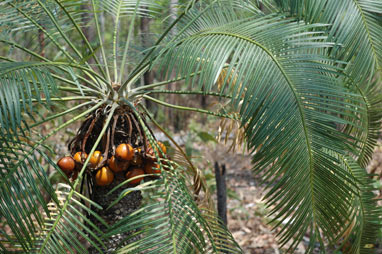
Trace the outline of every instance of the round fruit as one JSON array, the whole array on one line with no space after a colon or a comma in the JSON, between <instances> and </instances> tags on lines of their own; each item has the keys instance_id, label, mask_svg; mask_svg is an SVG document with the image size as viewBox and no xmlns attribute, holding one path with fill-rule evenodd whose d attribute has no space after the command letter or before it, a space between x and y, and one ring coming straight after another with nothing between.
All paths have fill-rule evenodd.
<instances>
[{"instance_id":1,"label":"round fruit","mask_svg":"<svg viewBox=\"0 0 382 254\"><path fill-rule=\"evenodd\" d=\"M160 167L161 166L157 163L154 163L156 162L149 160L151 161L149 161L145 164L144 171L148 174L157 174L161 172Z\"/></svg>"},{"instance_id":2,"label":"round fruit","mask_svg":"<svg viewBox=\"0 0 382 254\"><path fill-rule=\"evenodd\" d=\"M109 161L108 165L111 170L116 173L119 172L126 170L129 166L129 162L127 161L121 161L115 158L115 156L112 156L109 160Z\"/></svg>"},{"instance_id":3,"label":"round fruit","mask_svg":"<svg viewBox=\"0 0 382 254\"><path fill-rule=\"evenodd\" d=\"M103 157L100 151L94 151L94 152L89 161L89 162L92 167L96 167L103 159Z\"/></svg>"},{"instance_id":4,"label":"round fruit","mask_svg":"<svg viewBox=\"0 0 382 254\"><path fill-rule=\"evenodd\" d=\"M83 163L82 159L83 157L84 161L87 159L88 155L84 152L85 153L79 152L78 152L73 156L75 157L73 157L76 162L81 164Z\"/></svg>"},{"instance_id":5,"label":"round fruit","mask_svg":"<svg viewBox=\"0 0 382 254\"><path fill-rule=\"evenodd\" d=\"M159 150L156 146L155 148L161 158L162 158L165 153L166 155L167 150L165 145L161 142L158 141L157 144L158 145L160 149ZM149 145L148 148L148 152L146 152L150 155L154 155L153 156L155 155L153 149L151 145Z\"/></svg>"},{"instance_id":6,"label":"round fruit","mask_svg":"<svg viewBox=\"0 0 382 254\"><path fill-rule=\"evenodd\" d=\"M134 185L136 185L140 183L143 179L144 172L143 169L139 168L135 168L130 171L126 173L126 178L129 179L134 178L132 177L138 177L136 178L134 179L129 182L129 184ZM137 176L142 176L140 177Z\"/></svg>"},{"instance_id":7,"label":"round fruit","mask_svg":"<svg viewBox=\"0 0 382 254\"><path fill-rule=\"evenodd\" d=\"M114 178L114 175L112 171L107 167L102 167L101 169L97 171L96 176L96 184L99 186L105 186L111 184Z\"/></svg>"},{"instance_id":8,"label":"round fruit","mask_svg":"<svg viewBox=\"0 0 382 254\"><path fill-rule=\"evenodd\" d=\"M134 151L133 147L129 144L125 144L123 143L119 145L118 146L116 149L116 154L115 154L117 158L122 160L129 161L133 159L134 155Z\"/></svg>"},{"instance_id":9,"label":"round fruit","mask_svg":"<svg viewBox=\"0 0 382 254\"><path fill-rule=\"evenodd\" d=\"M57 162L58 168L59 166L61 170L66 173L71 173L75 168L75 162L73 158L69 156L67 156L62 158Z\"/></svg>"},{"instance_id":10,"label":"round fruit","mask_svg":"<svg viewBox=\"0 0 382 254\"><path fill-rule=\"evenodd\" d=\"M168 153L167 152L166 146L162 143L161 142L157 142L158 145L161 149L164 154Z\"/></svg>"}]
</instances>

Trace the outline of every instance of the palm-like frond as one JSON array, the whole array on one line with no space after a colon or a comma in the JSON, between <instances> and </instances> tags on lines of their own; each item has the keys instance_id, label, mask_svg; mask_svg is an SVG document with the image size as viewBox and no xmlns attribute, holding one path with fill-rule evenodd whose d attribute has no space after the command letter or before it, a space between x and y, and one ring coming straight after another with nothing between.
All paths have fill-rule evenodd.
<instances>
[{"instance_id":1,"label":"palm-like frond","mask_svg":"<svg viewBox=\"0 0 382 254\"><path fill-rule=\"evenodd\" d=\"M1 3L0 14L1 12L0 24L7 28L8 38L18 39L14 33L36 32L40 31L46 35L46 40L51 43L55 44L57 47L61 48L60 41L65 35L64 31L68 32L74 29L73 23L71 23L70 18L54 2L26 1L16 1L8 0ZM78 24L82 24L80 13L76 13L75 11L71 11L72 7L65 9L70 14L72 14L71 18ZM76 9L82 1L77 1L77 3L73 3ZM61 3L64 8L65 5L65 1ZM57 33L58 27L59 27L60 32Z\"/></svg>"},{"instance_id":2,"label":"palm-like frond","mask_svg":"<svg viewBox=\"0 0 382 254\"><path fill-rule=\"evenodd\" d=\"M342 249L344 253L355 254L361 254L372 253L373 247L381 226L380 220L382 216L382 209L377 205L378 200L376 198L374 193L375 187L373 187L373 181L369 176L366 170L359 166L358 162L349 156L333 155L338 158L342 167L348 171L354 178L356 185L354 188L354 197L352 200L353 204L351 208L351 222L348 226L348 228L344 227L345 231L343 237L344 241L342 245Z\"/></svg>"},{"instance_id":3,"label":"palm-like frond","mask_svg":"<svg viewBox=\"0 0 382 254\"><path fill-rule=\"evenodd\" d=\"M360 121L360 125L364 126L365 131L355 130L351 128L344 130L352 135L357 137L358 140L360 140L359 151L356 156L358 162L361 167L366 167L371 160L375 145L377 144L377 140L380 134L380 127L382 116L381 114L382 110L382 99L378 83L380 82L378 76L370 78L374 81L367 81L363 83L359 84L354 84L354 89L358 89L359 93L363 99L366 106L367 113L362 117Z\"/></svg>"},{"instance_id":4,"label":"palm-like frond","mask_svg":"<svg viewBox=\"0 0 382 254\"><path fill-rule=\"evenodd\" d=\"M311 23L319 22L331 24L328 40L337 42L339 46L329 52L334 57L348 62L344 71L350 78L354 90L361 95L367 108L367 113L360 122L367 131L356 132L350 133L361 140L360 151L358 155L360 164L365 167L371 157L375 145L379 130L381 105L377 82L372 80L376 77L375 73L382 67L382 46L381 41L382 21L381 17L382 9L382 4L378 1L302 1L298 0L284 1L275 0L276 4L281 7L282 10L287 11L305 21Z\"/></svg>"},{"instance_id":5,"label":"palm-like frond","mask_svg":"<svg viewBox=\"0 0 382 254\"><path fill-rule=\"evenodd\" d=\"M178 167L176 169L172 168L170 173L166 173L162 174L163 180L158 180L147 187L147 189L152 189L152 191L147 190L143 187L137 189L147 193L149 197L141 208L121 220L108 231L106 236L111 236L126 232L136 232L130 237L133 238L139 235L140 239L124 246L117 253L139 253L143 252L148 253L191 253L195 251L202 253L221 253L224 249L230 251L230 253L240 253L242 252L226 229L221 225L215 214L212 215L210 210L201 211L193 199L193 195L190 194L180 170L182 169ZM122 247L125 241L129 241L130 238L126 238L121 243ZM121 194L125 194L132 190L127 189Z\"/></svg>"},{"instance_id":6,"label":"palm-like frond","mask_svg":"<svg viewBox=\"0 0 382 254\"><path fill-rule=\"evenodd\" d=\"M139 1L135 0L106 0L104 1L100 1L99 3L101 8L108 12L110 14L115 17L121 17L134 14L142 16L146 16L155 13L155 10L159 10L157 9L161 6L152 1L142 0ZM137 5L137 11L136 9L135 11L136 7Z\"/></svg>"},{"instance_id":7,"label":"palm-like frond","mask_svg":"<svg viewBox=\"0 0 382 254\"><path fill-rule=\"evenodd\" d=\"M274 208L276 225L284 224L280 234L281 244L294 239L292 250L307 232L313 232L311 242L322 241L321 232L332 241L342 231L339 226L348 223L351 194L351 187L355 180L337 163L337 159L324 153L323 148L344 154L348 151L356 152L352 144L356 140L349 135L336 130L335 124L344 124L359 128L355 123L366 111L364 102L354 93L342 86L334 75L337 71L332 62L323 55L332 44L326 42L325 31L316 31L326 27L322 25L305 25L292 22L276 16L242 19L221 15L221 6L217 5L215 10L212 6L211 11L204 11L203 16L196 12L189 13L184 33L162 50L161 66L169 73L176 66L176 76L188 76L187 82L198 85L198 89L209 91L216 89L214 85L224 65L229 64L228 72L234 71L237 78L234 84L226 78L226 84L221 90L222 95L233 86L232 97L232 105L240 112L242 125L247 125L246 130L249 146L255 152L253 159L257 172L262 172L263 178L273 185L266 197ZM193 73L200 73L197 79Z\"/></svg>"},{"instance_id":8,"label":"palm-like frond","mask_svg":"<svg viewBox=\"0 0 382 254\"><path fill-rule=\"evenodd\" d=\"M93 47L85 36L82 28L87 20L84 20L84 14L87 10L81 9L81 4L85 4L84 0L68 1L61 1L57 0L48 2L37 0L32 2L28 1L20 1L8 0L1 3L0 14L0 25L7 28L8 32L3 34L0 38L0 42L10 45L18 44L17 48L30 55L44 61L49 60L42 56L38 49L34 49L38 44L33 42L39 42L40 36L44 38L44 46L51 52L56 52L56 55L49 54L51 58L55 57L70 62L78 64L85 64L90 70L91 68L88 62L90 58L94 59L101 75L105 76L104 69L100 66L101 64L96 55ZM31 42L27 42L18 34L20 31L24 33L29 31L34 32L34 40ZM76 42L82 42L83 44L78 43Z\"/></svg>"},{"instance_id":9,"label":"palm-like frond","mask_svg":"<svg viewBox=\"0 0 382 254\"><path fill-rule=\"evenodd\" d=\"M339 43L340 47L334 48L331 53L332 56L350 63L345 70L356 82L363 81L374 74L377 69L381 69L382 63L382 32L382 18L380 14L382 13L382 6L379 0L348 0L344 1L328 0L317 1L303 0L296 0L282 1L276 0L277 4L286 10L310 23L322 23L331 24L331 28L329 34L329 40Z\"/></svg>"},{"instance_id":10,"label":"palm-like frond","mask_svg":"<svg viewBox=\"0 0 382 254\"><path fill-rule=\"evenodd\" d=\"M220 116L233 117L223 110L217 113L199 109L171 105L151 97L145 92L182 93L186 91L145 90L171 82L166 81L134 89L130 88L152 64L158 63L166 75L175 72L176 80L183 79L197 91L228 98L233 112L240 115L241 127L245 128L248 147L252 152L255 168L269 184L268 201L276 226L283 224L279 235L282 244L292 241L291 251L307 232L311 233L311 246L327 237L332 244L344 235L357 243L350 253L367 253L367 247L374 242L376 227L374 220L380 218L380 210L375 208L370 184L362 168L370 157L377 135L376 129L380 121L380 99L370 77L381 64L380 6L374 0L356 1L284 1L282 6L308 21L304 24L281 15L264 15L258 5L241 1L216 1L195 5L197 0L187 2L182 12L135 67L123 84L125 66L134 62L130 55L136 17L154 14L158 6L151 1L123 0L91 1L98 38L90 44L83 31L82 0L25 1L5 0L0 5L0 27L6 27L8 32L1 33L0 42L23 54L0 58L8 62L0 64L0 159L0 211L7 230L0 229L0 249L15 248L28 252L51 253L88 252L82 243L87 242L102 253L103 242L119 233L134 232L121 242L118 252L179 253L218 253L222 252L237 253L241 251L228 231L221 224L214 213L198 204L194 199L185 169L172 161L161 160L156 153L157 160L163 170L159 179L146 182L135 188L141 190L146 197L141 208L112 225L107 225L87 204L99 208L97 204L78 193L76 188L84 177L86 164L71 186L60 185L57 193L45 174L42 158L50 165L54 165L42 148L47 138L106 103L111 105L110 114L90 154L94 151L105 132L118 102L133 107L136 98L150 99L162 105ZM64 111L55 113L30 125L23 118L25 113L33 115L36 101L48 106L50 101L70 101L85 98L85 103ZM38 140L34 127L88 105L93 106L53 130ZM114 19L111 47L107 47L100 29L97 13L102 10ZM37 42L28 46L20 37L20 31L36 32L46 40L51 54L44 56L37 48ZM177 23L179 32L164 42L163 38ZM89 212L105 227L106 233L87 218ZM121 17L128 17L129 27L120 32ZM71 92L77 96L60 98L61 93ZM107 62L113 62L114 85L110 73L111 65ZM125 189L121 194L120 199L133 189ZM111 61L104 52L112 49ZM151 133L144 129L153 147ZM251 10L242 10L239 6L252 6ZM126 36L125 43L119 43L118 38ZM221 71L232 74L221 78ZM130 242L135 236L140 236L138 241ZM28 56L30 62L18 59ZM274 5L270 4L267 10L273 10ZM342 60L337 62L328 56ZM347 228L351 234L343 234ZM96 64L90 64L91 57ZM28 135L18 135L23 131Z\"/></svg>"},{"instance_id":11,"label":"palm-like frond","mask_svg":"<svg viewBox=\"0 0 382 254\"><path fill-rule=\"evenodd\" d=\"M39 156L31 158L38 150L39 145L47 138L54 133L100 106L99 103L53 131L38 142L27 141L28 146L21 148L16 141L9 145L10 140L6 135L2 136L1 159L1 171L6 173L2 178L1 186L5 188L1 197L2 202L0 207L7 224L11 227L11 233L7 236L11 241L2 238L0 242L9 244L3 248L9 250L24 249L22 251L44 253L60 253L73 252L88 253L84 242L87 242L102 254L104 241L118 233L136 231L131 237L139 236L141 240L125 245L129 238L122 239L120 252L128 251L135 253L142 251L148 251L154 253L168 253L168 251L179 253L187 253L198 249L202 253L219 253L223 248L234 253L242 252L226 229L221 226L216 216L207 210L201 212L187 186L186 176L180 168L175 169L175 164L167 161L170 172L164 172L160 180L143 184L139 187L144 191L151 190L147 205L113 225L109 225L98 216L94 208L101 209L103 208L76 191L76 187L82 177L84 168L72 186L60 185L55 192L48 180L44 170L38 160L40 155L51 165L55 165L42 151ZM105 227L102 231L93 220L89 220L88 213L97 219ZM49 204L43 198L41 192L41 185L52 200ZM17 191L10 195L10 188L19 188L24 191L19 195ZM94 151L106 128L101 133L92 149ZM29 166L34 166L34 172L38 180L31 174ZM31 182L35 185L29 189L25 182ZM38 205L30 202L35 198L40 201ZM22 149L24 153L22 158L16 156ZM112 109L105 126L107 126L113 113ZM24 166L21 160L26 160L30 163ZM131 190L127 189L120 194L123 195ZM28 174L29 179L19 174ZM147 136L152 134L145 129ZM42 215L40 209L45 210ZM31 210L29 215L28 204ZM11 203L20 205L12 206ZM25 181L19 181L23 177ZM164 165L160 163L163 170Z\"/></svg>"},{"instance_id":12,"label":"palm-like frond","mask_svg":"<svg viewBox=\"0 0 382 254\"><path fill-rule=\"evenodd\" d=\"M60 101L81 99L90 101L97 98L92 96L100 93L100 87L91 83L92 87L87 87L79 83L78 79L84 79L81 75L75 74L80 72L76 71L68 65L70 64L63 62L53 62L48 60L40 62L15 62L14 60L6 58L7 62L0 62L0 100L1 104L0 111L0 123L5 133L16 135L19 133L25 135L25 131L29 130L30 121L23 120L27 114L34 122L33 127L46 121L36 123L35 114L37 109L42 106L48 108L52 101ZM82 97L61 97L59 90L68 91L77 95L82 95ZM56 82L68 83L69 87L60 88ZM85 72L92 70L84 68ZM83 69L81 65L76 67ZM86 97L85 95L94 95ZM59 115L66 114L64 112Z\"/></svg>"},{"instance_id":13,"label":"palm-like frond","mask_svg":"<svg viewBox=\"0 0 382 254\"><path fill-rule=\"evenodd\" d=\"M55 164L41 148L44 141L55 133L99 107L101 103L78 115L64 124L37 140L33 140L30 136L20 138L16 135L9 135L1 128L0 143L0 168L1 176L0 187L2 190L0 194L0 211L11 231L10 238L16 238L13 242L9 243L8 250L17 247L21 248L26 252L33 250L39 242L38 232L41 232L46 229L44 219L41 214L41 210L45 212L46 216L51 216L48 208L48 204L45 199L46 196L59 206L60 203L55 193L55 191L46 173L42 160L48 165L58 168ZM60 212L60 216L64 215Z\"/></svg>"},{"instance_id":14,"label":"palm-like frond","mask_svg":"<svg viewBox=\"0 0 382 254\"><path fill-rule=\"evenodd\" d=\"M44 247L44 253L66 253L67 251L81 253L88 253L83 243L87 241L102 254L101 247L104 246L103 241L97 236L103 232L89 219L87 214L95 214L90 207L100 209L102 208L76 191L72 192L72 187L68 185L59 184L55 192L58 202L51 202L47 204L49 210L49 214L44 213L44 223L39 232L35 242L35 247L37 251ZM109 227L103 219L96 215L95 219L100 221L105 227ZM46 243L44 241L48 236L51 240ZM65 204L66 199L69 199L69 203ZM57 220L58 216L61 219Z\"/></svg>"},{"instance_id":15,"label":"palm-like frond","mask_svg":"<svg viewBox=\"0 0 382 254\"><path fill-rule=\"evenodd\" d=\"M57 93L57 85L50 72L47 68L37 68L40 66L32 67L33 63L9 62L2 62L0 65L0 99L1 103L0 116L0 125L8 132L18 133L21 129L29 127L26 124L22 126L23 113L28 113L32 115L35 100L41 105L49 105L51 94Z\"/></svg>"},{"instance_id":16,"label":"palm-like frond","mask_svg":"<svg viewBox=\"0 0 382 254\"><path fill-rule=\"evenodd\" d=\"M43 226L43 219L41 215L41 211L45 211L49 215L49 211L43 195L42 191L55 201L58 201L54 194L54 190L50 184L48 177L40 161L43 158L51 163L47 156L39 149L28 144L26 140L20 140L12 139L2 131L0 138L1 143L0 150L0 155L1 159L0 166L1 177L0 188L1 188L0 197L1 202L0 207L1 216L6 222L13 234L8 235L10 238L14 237L13 242L10 242L8 247L19 246L26 251L34 248L32 239L37 237L36 232Z\"/></svg>"}]
</instances>

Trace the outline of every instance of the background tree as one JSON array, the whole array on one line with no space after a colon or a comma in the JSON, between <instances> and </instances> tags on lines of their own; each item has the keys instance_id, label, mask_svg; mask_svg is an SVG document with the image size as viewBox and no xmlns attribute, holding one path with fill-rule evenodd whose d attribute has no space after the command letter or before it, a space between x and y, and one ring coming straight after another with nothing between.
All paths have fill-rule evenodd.
<instances>
[{"instance_id":1,"label":"background tree","mask_svg":"<svg viewBox=\"0 0 382 254\"><path fill-rule=\"evenodd\" d=\"M162 12L159 4L145 0L131 1L123 0L91 1L88 8L82 8L87 1L78 0L26 1L5 0L0 5L1 44L6 49L0 59L0 123L1 127L0 168L0 210L1 216L0 245L1 251L19 250L23 252L56 253L118 252L181 253L241 253L240 249L226 228L222 227L211 208L201 170L196 168L174 141L176 151L172 158L164 156L150 129L149 121L168 135L140 101L147 100L158 105L180 110L197 112L239 121L245 132L247 149L252 153L255 172L260 173L270 190L266 195L275 226L280 226L280 244L291 242L289 250L293 251L306 233L310 234L310 253L317 242L323 251L327 246L346 247L346 253L370 253L376 240L382 213L374 198L372 183L365 170L377 137L381 120L381 103L378 78L381 60L381 21L382 5L379 0L369 1L307 1L240 1L191 1L179 6L178 17L167 26L152 47L143 51L137 50L138 33L134 32L139 17L154 17ZM109 161L121 139L142 150L145 160L150 146L161 171L159 175L147 175L140 185L128 188L130 180L125 180L124 173L116 174L112 184L105 187L96 186L96 173ZM82 162L77 175L65 184L53 185L46 173L47 167L54 167L67 179L51 158L54 151L45 144L47 139L85 116L81 126L69 147L71 156L80 151L90 154ZM172 104L156 98L152 94L200 95L217 97L220 102L215 111ZM160 82L138 85L144 74L154 70L162 77ZM95 150L102 150L104 159L93 167L89 162ZM94 23L95 37L90 43L82 27ZM54 120L57 124L47 135L40 132L41 125ZM40 51L40 33L44 34L44 56ZM105 30L101 33L100 13L104 13ZM160 88L179 80L170 91ZM30 33L33 39L30 44L21 34ZM68 115L74 116L60 124L60 119Z\"/></svg>"}]
</instances>

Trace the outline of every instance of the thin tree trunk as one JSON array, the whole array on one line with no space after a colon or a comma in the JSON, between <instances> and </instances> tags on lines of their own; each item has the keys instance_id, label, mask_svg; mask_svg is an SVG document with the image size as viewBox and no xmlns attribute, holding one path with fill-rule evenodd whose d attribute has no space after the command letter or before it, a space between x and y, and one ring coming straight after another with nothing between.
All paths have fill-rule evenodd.
<instances>
[{"instance_id":1,"label":"thin tree trunk","mask_svg":"<svg viewBox=\"0 0 382 254\"><path fill-rule=\"evenodd\" d=\"M182 125L182 121L180 121L181 115L180 117L180 112L170 108L167 108L167 117L168 121L170 121L171 125L174 127L175 131L179 131L183 126ZM177 10L178 0L170 0L169 10L170 22L171 24L177 17ZM168 96L168 100L170 104L178 104L178 98L180 97L175 94L169 94ZM168 85L168 89L171 90L176 90L178 85L178 82L173 82ZM175 78L175 73L177 72L173 68L170 78ZM173 35L175 35L177 31L176 32L176 27L173 27L171 33Z\"/></svg>"},{"instance_id":2,"label":"thin tree trunk","mask_svg":"<svg viewBox=\"0 0 382 254\"><path fill-rule=\"evenodd\" d=\"M217 197L217 202L218 214L220 218L225 226L227 225L227 198L226 177L226 168L224 164L220 167L218 163L216 161L215 163L215 177L216 181Z\"/></svg>"},{"instance_id":3,"label":"thin tree trunk","mask_svg":"<svg viewBox=\"0 0 382 254\"><path fill-rule=\"evenodd\" d=\"M142 17L140 23L141 37L142 47L146 49L151 46L150 39L150 25L151 21L150 19L146 17ZM145 73L143 77L143 81L144 85L152 84L154 81L154 71L150 71ZM157 109L151 101L147 100L146 101L146 106L150 112L154 113L155 117L157 113Z\"/></svg>"},{"instance_id":4,"label":"thin tree trunk","mask_svg":"<svg viewBox=\"0 0 382 254\"><path fill-rule=\"evenodd\" d=\"M86 38L90 43L94 40L95 36L95 33L94 26L89 26L89 21L92 20L92 16L91 11L92 13L92 7L90 3L85 4L81 5L81 9L85 11L81 14L82 23L85 25L82 28L82 30ZM91 64L95 62L93 58L92 58L90 59L89 60L90 65Z\"/></svg>"}]
</instances>

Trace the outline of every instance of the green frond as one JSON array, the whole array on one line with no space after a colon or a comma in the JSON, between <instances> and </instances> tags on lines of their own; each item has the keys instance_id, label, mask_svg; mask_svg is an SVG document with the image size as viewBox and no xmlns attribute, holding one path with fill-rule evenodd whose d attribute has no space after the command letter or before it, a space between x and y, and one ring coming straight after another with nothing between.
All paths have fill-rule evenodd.
<instances>
[{"instance_id":1,"label":"green frond","mask_svg":"<svg viewBox=\"0 0 382 254\"><path fill-rule=\"evenodd\" d=\"M136 187L124 189L112 206L132 191L140 190L144 197L141 207L112 225L102 219L97 210L105 209L77 191L82 180L88 176L85 170L89 157L71 185L53 186L47 175L47 167L52 167L61 172L50 158L51 149L44 144L48 138L105 104L111 106L107 119L89 154L94 152L106 132L118 104L126 104L135 111L136 99L147 99L164 106L203 113L236 120L222 125L229 135L236 126L241 129L234 142L245 142L253 157L254 170L268 185L266 197L274 226L280 226L278 237L282 245L289 243L289 251L293 251L306 234L310 234L309 253L317 243L327 242L351 254L369 254L381 225L382 213L373 194L373 183L364 169L371 157L379 132L382 115L382 100L375 75L382 66L381 4L379 0L330 0L246 1L242 0L190 1L179 5L179 15L152 46L141 54L134 44L135 19L140 16L153 16L161 8L156 1L140 0L91 0L91 9L85 8L86 0L43 0L27 1L5 0L0 3L0 42L5 48L0 65L0 218L0 252L17 251L25 253L87 253L89 246L102 254L108 239L122 233L128 237L120 242L116 253L242 253L241 249L204 199L209 194L203 188L202 172L194 167L184 153L175 154L173 160L160 158L157 145L141 114L135 112L152 147L161 170L160 177L145 181ZM227 102L217 112L170 104L152 97L150 93L195 94L220 96ZM167 80L132 89L145 72L156 67ZM83 110L43 136L37 129L42 124L78 110ZM108 14L107 21L114 20L111 38L106 38L100 29L99 12ZM191 88L187 90L149 90L155 87L167 85L175 80L184 80ZM90 20L95 22L97 35L94 41L88 41L83 30ZM277 5L297 18L287 17L283 14L263 14L276 11ZM39 112L41 107L49 109L52 104L63 106L56 112ZM84 99L81 103L68 108L65 102ZM122 86L116 91L109 72L114 72L114 81ZM22 33L32 34L33 41L26 41ZM122 17L128 22L128 27L122 27ZM127 180L115 188L125 188ZM205 195L198 199L199 190ZM169 32L176 27L177 33Z\"/></svg>"},{"instance_id":2,"label":"green frond","mask_svg":"<svg viewBox=\"0 0 382 254\"><path fill-rule=\"evenodd\" d=\"M28 144L28 140L11 138L1 131L0 140L0 174L1 178L0 183L0 201L0 212L1 216L9 227L11 234L9 237L14 241L9 243L8 250L17 249L22 249L26 252L35 248L34 241L37 236L37 232L43 227L43 218L40 211L44 211L49 215L49 210L45 201L46 195L57 202L57 199L48 178L41 160L43 160L50 164L52 163L44 152Z\"/></svg>"},{"instance_id":3,"label":"green frond","mask_svg":"<svg viewBox=\"0 0 382 254\"><path fill-rule=\"evenodd\" d=\"M85 29L87 24L93 16L87 14L88 10L82 7L89 2L82 0L66 1L56 0L47 2L42 0L30 1L22 1L8 0L1 3L0 10L0 26L6 28L7 33L2 33L0 41L9 44L19 44L18 48L27 53L39 58L44 58L44 52L49 52L49 57L63 59L78 64L84 64L90 69L89 59L95 59L94 66L98 68L103 76L106 76L105 70L101 64L95 52L97 47L94 42L89 42L82 29ZM32 41L25 41L20 33L31 33ZM53 51L56 55L52 56Z\"/></svg>"},{"instance_id":4,"label":"green frond","mask_svg":"<svg viewBox=\"0 0 382 254\"><path fill-rule=\"evenodd\" d=\"M0 11L0 25L7 28L8 33L4 39L14 40L17 38L23 36L16 36L17 33L34 32L39 32L45 35L46 45L53 44L65 55L70 59L72 56L64 50L64 45L59 41L69 32L75 29L69 18L65 14L54 2L28 1L21 1L8 0L3 2ZM81 15L73 13L76 18L75 22L81 25ZM38 41L38 33L35 33L35 41ZM77 0L77 9L79 9L78 2Z\"/></svg>"},{"instance_id":5,"label":"green frond","mask_svg":"<svg viewBox=\"0 0 382 254\"><path fill-rule=\"evenodd\" d=\"M48 203L49 214L45 213L43 214L44 222L43 226L39 232L36 241L36 248L39 249L50 232L49 238L51 239L45 246L43 253L66 253L68 252L87 253L87 250L84 245L85 241L89 242L95 249L102 253L101 249L104 245L102 239L97 236L103 232L86 216L89 214L94 214L91 208L103 209L100 206L88 199L84 200L84 196L77 192L72 190L71 186L59 183L55 192L59 203L53 202ZM98 216L95 216L95 220L99 220L107 229L108 226L106 222ZM64 204L67 199L69 199L69 203L64 211L62 211ZM57 225L55 223L59 214L61 216Z\"/></svg>"},{"instance_id":6,"label":"green frond","mask_svg":"<svg viewBox=\"0 0 382 254\"><path fill-rule=\"evenodd\" d=\"M0 126L9 132L18 133L20 129L27 128L27 125L23 118L25 112L31 114L35 109L33 101L36 100L41 105L49 106L51 94L58 92L56 83L49 69L44 67L34 67L29 63L3 62L0 65L0 100L1 104L0 115Z\"/></svg>"},{"instance_id":7,"label":"green frond","mask_svg":"<svg viewBox=\"0 0 382 254\"><path fill-rule=\"evenodd\" d=\"M46 247L45 242L53 239L39 238L39 233L45 229L46 223L41 213L45 212L46 216L51 216L46 198L50 199L59 206L60 203L46 173L46 167L53 167L59 170L56 165L50 158L48 154L42 150L43 142L48 138L70 124L83 117L100 106L102 102L79 114L70 120L53 130L36 141L31 137L20 137L16 135L8 135L3 128L0 129L1 133L0 138L0 190L0 212L5 222L9 227L11 231L10 239L14 239L8 245L9 250L18 249L23 249L24 253L29 253L36 249L40 249L41 244ZM65 214L66 209L70 208L70 204L66 204L65 209L60 207L59 217L64 218L69 214ZM49 235L57 232L48 230ZM74 195L76 191L72 191L70 196ZM61 230L60 225L54 229Z\"/></svg>"},{"instance_id":8,"label":"green frond","mask_svg":"<svg viewBox=\"0 0 382 254\"><path fill-rule=\"evenodd\" d=\"M324 23L331 24L328 40L337 42L341 46L334 48L331 52L332 56L350 63L347 66L345 71L357 82L364 81L375 74L376 69L382 69L382 18L380 14L382 13L382 4L377 0L346 0L342 1L332 0L313 0L291 0L285 1L275 0L281 8L302 19L309 23Z\"/></svg>"},{"instance_id":9,"label":"green frond","mask_svg":"<svg viewBox=\"0 0 382 254\"><path fill-rule=\"evenodd\" d=\"M138 0L99 0L99 6L108 13L114 17L121 17L135 14L141 16L148 16L153 14L157 12L158 8L162 8L159 5L152 1L143 0L139 1L137 10L135 10L137 5Z\"/></svg>"},{"instance_id":10,"label":"green frond","mask_svg":"<svg viewBox=\"0 0 382 254\"><path fill-rule=\"evenodd\" d=\"M345 128L344 127L344 131L355 137L359 140L359 151L356 155L357 161L361 167L366 167L371 159L373 154L374 148L376 146L378 137L379 137L381 132L380 127L382 120L382 99L379 84L380 80L377 75L362 83L358 84L356 83L352 83L351 86L355 86L352 89L359 93L363 100L366 107L366 114L362 115L361 119L359 119L359 125L363 126L363 129Z\"/></svg>"},{"instance_id":11,"label":"green frond","mask_svg":"<svg viewBox=\"0 0 382 254\"><path fill-rule=\"evenodd\" d=\"M374 253L375 245L381 226L382 211L381 207L377 204L378 200L373 192L375 189L373 181L370 177L365 169L359 166L359 165L354 159L349 156L339 156L341 165L351 173L354 178L356 185L353 190L355 194L351 206L351 215L352 217L348 224L348 228L344 227L345 231L343 237L344 242L342 244L343 253L356 254L367 254Z\"/></svg>"},{"instance_id":12,"label":"green frond","mask_svg":"<svg viewBox=\"0 0 382 254\"><path fill-rule=\"evenodd\" d=\"M228 73L234 72L235 80L226 78L225 85L220 89L221 93L227 93L232 88L232 107L240 112L242 124L245 128L249 147L253 152L254 168L263 175L263 179L272 185L267 195L268 203L273 209L275 225L282 225L279 241L283 244L292 241L290 249L293 250L301 240L305 233L313 232L311 242L322 242L323 236L332 240L336 238L342 229L337 225L344 225L349 217L349 201L352 195L350 186L355 183L350 174L339 167L337 159L324 153L323 148L344 154L348 151L355 153L354 143L357 139L336 129L336 124L346 124L356 128L361 128L356 123L366 112L366 106L358 94L352 92L338 82L338 67L323 54L334 44L326 42L326 26L318 24L307 25L296 23L279 16L270 16L239 19L223 15L220 8L212 8L199 17L197 12L189 14L187 27L184 31L184 36L170 43L162 50L161 66L168 74L176 68L176 76L189 76L193 73L200 72L200 76L186 79L186 82L200 90L209 91L217 90L215 84L224 65L228 64Z\"/></svg>"},{"instance_id":13,"label":"green frond","mask_svg":"<svg viewBox=\"0 0 382 254\"><path fill-rule=\"evenodd\" d=\"M50 108L52 99L55 101L60 100L64 101L69 100L76 100L76 97L61 98L59 90L63 90L57 84L57 82L64 82L73 86L72 90L76 91L81 95L83 100L89 100L96 99L96 97L86 97L85 94L90 95L98 95L100 87L95 86L97 90L95 90L91 87L86 87L80 84L78 80L81 76L77 75L71 67L64 63L50 62L0 62L0 125L9 135L11 131L15 135L21 134L25 135L23 131L28 130L30 124L35 125L36 121L35 114L41 107ZM25 116L29 116L32 121L25 120Z\"/></svg>"}]
</instances>

